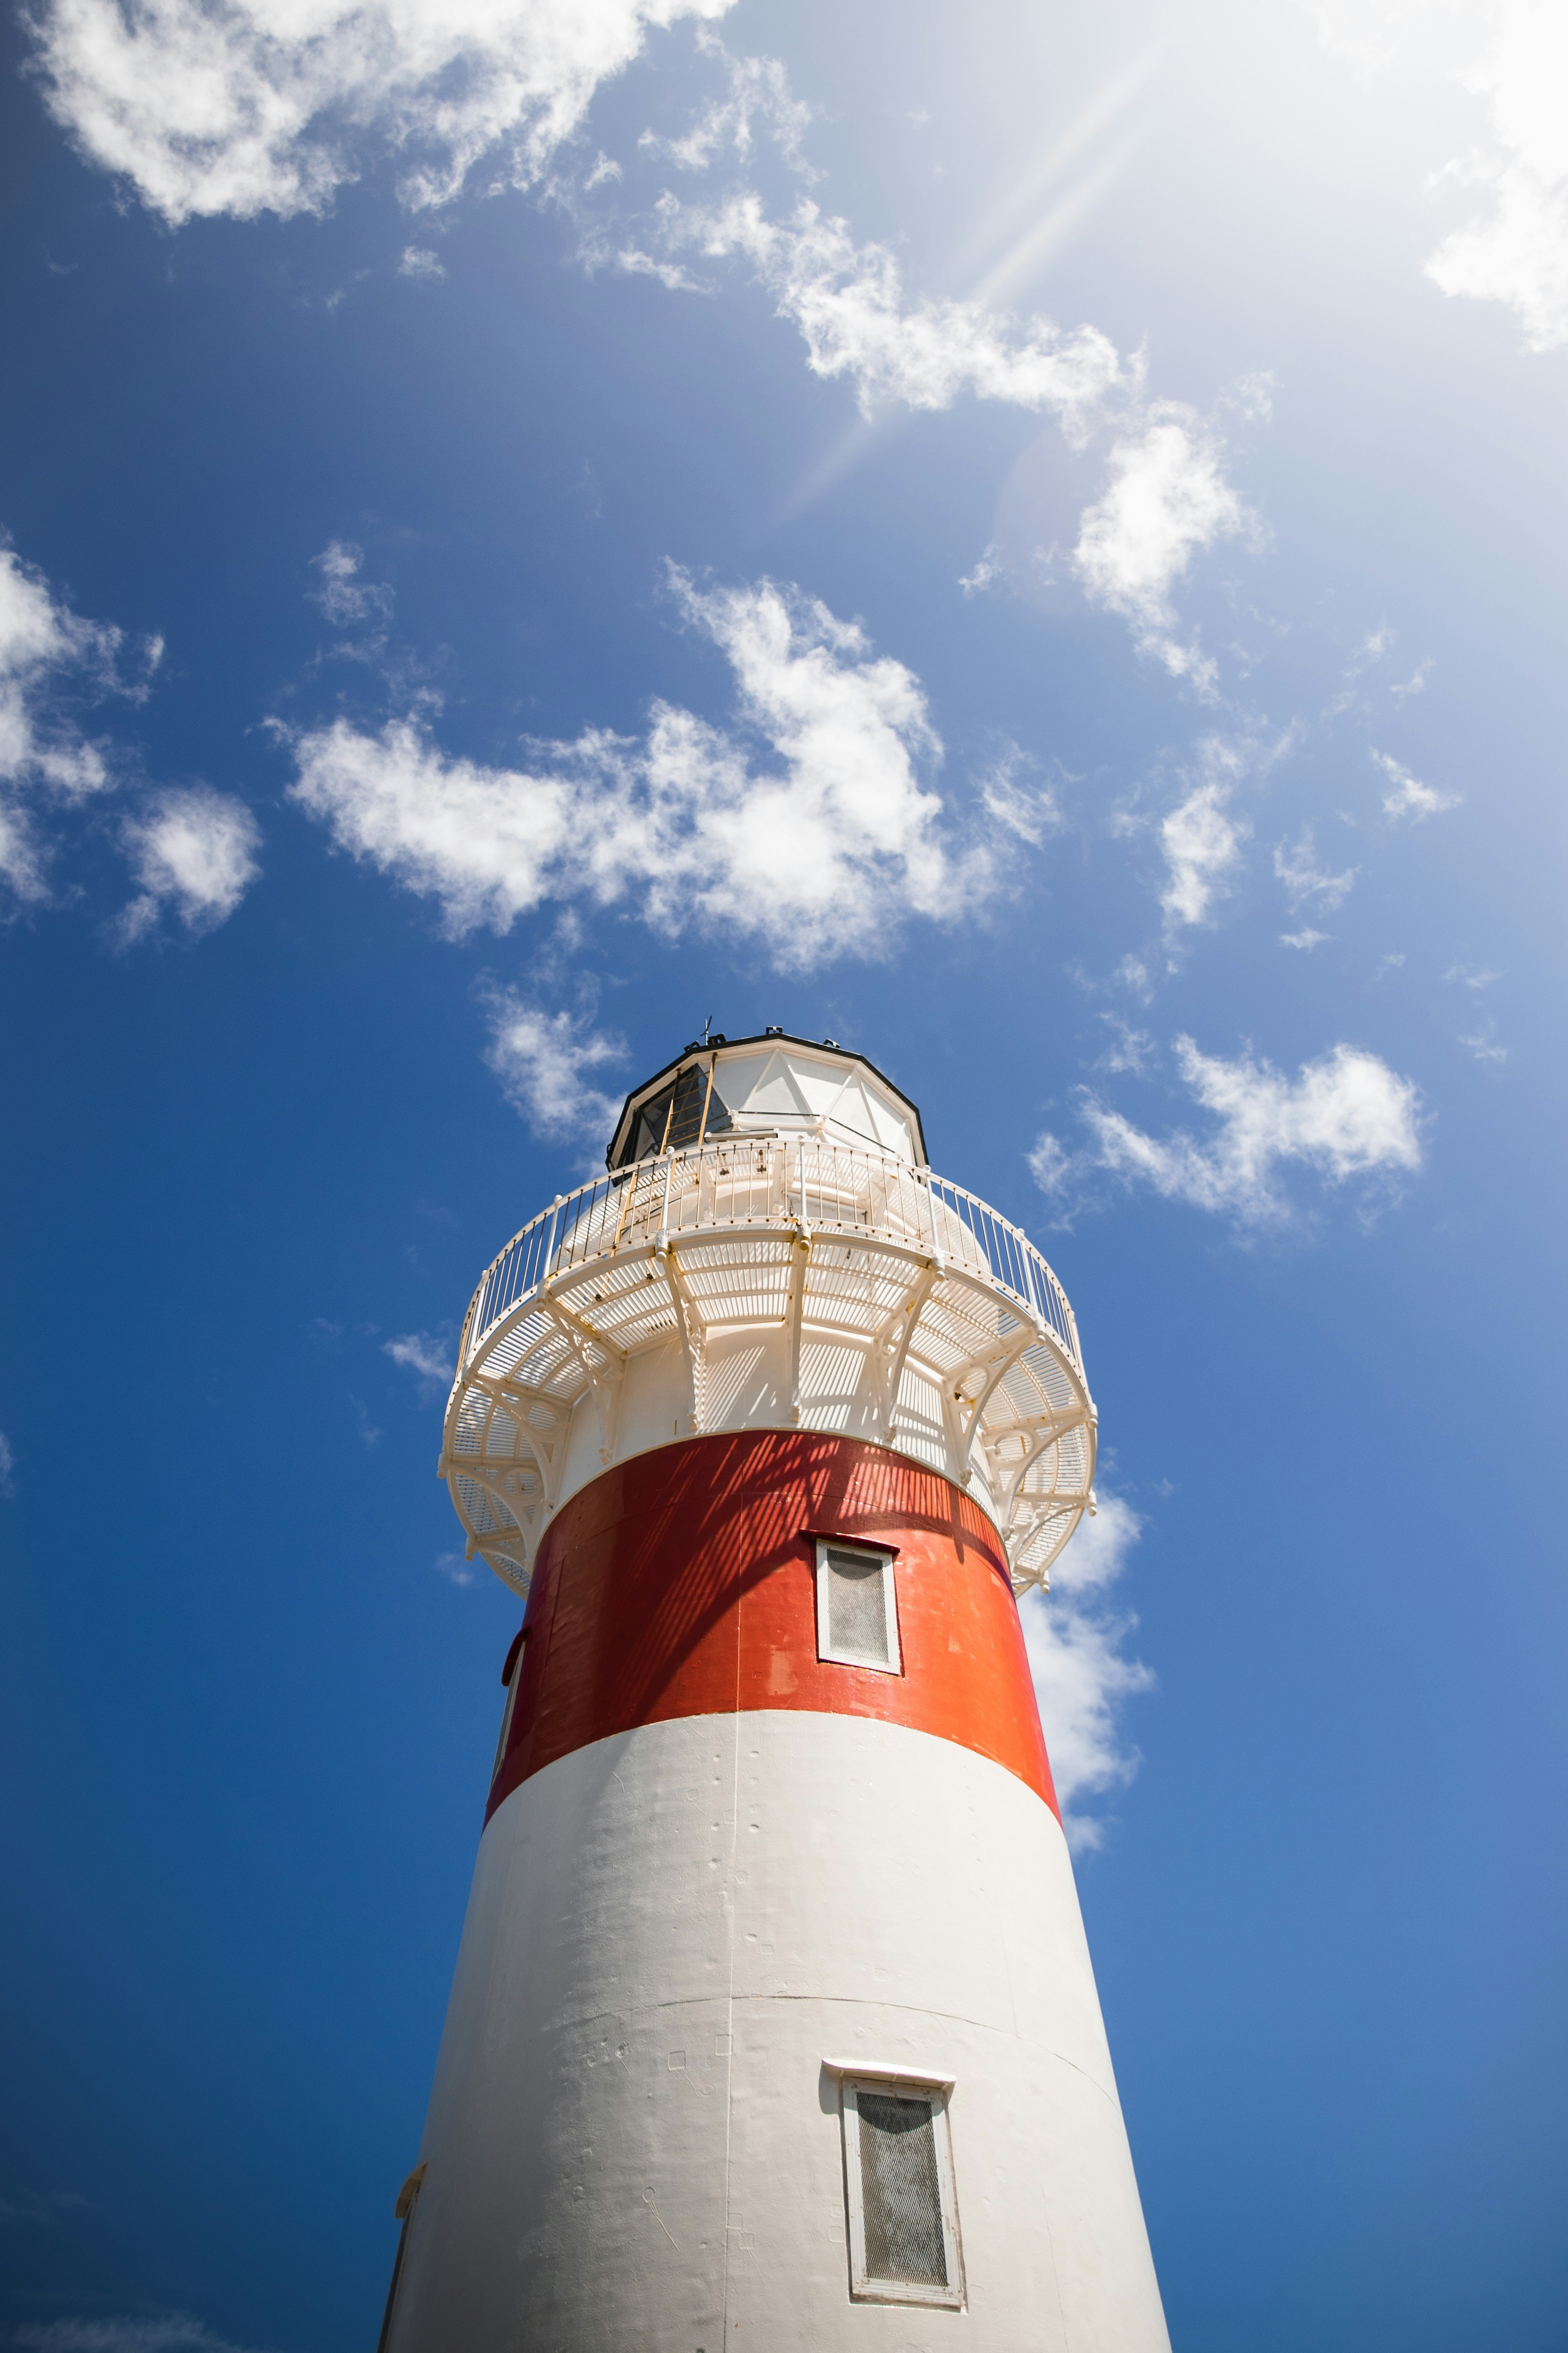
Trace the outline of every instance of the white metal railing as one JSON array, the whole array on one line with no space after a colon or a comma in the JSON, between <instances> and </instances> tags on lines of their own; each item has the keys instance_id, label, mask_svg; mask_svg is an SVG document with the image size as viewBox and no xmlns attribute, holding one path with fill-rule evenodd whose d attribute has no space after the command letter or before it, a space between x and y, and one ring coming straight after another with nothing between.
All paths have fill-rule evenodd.
<instances>
[{"instance_id":1,"label":"white metal railing","mask_svg":"<svg viewBox=\"0 0 1568 2353\"><path fill-rule=\"evenodd\" d=\"M964 1187L885 1154L831 1144L817 1137L742 1136L648 1158L563 1195L523 1226L487 1269L469 1304L458 1353L458 1381L498 1322L544 1284L589 1263L664 1248L684 1238L770 1229L874 1236L995 1288L1047 1330L1082 1377L1083 1366L1073 1311L1050 1265L1022 1231Z\"/></svg>"}]
</instances>

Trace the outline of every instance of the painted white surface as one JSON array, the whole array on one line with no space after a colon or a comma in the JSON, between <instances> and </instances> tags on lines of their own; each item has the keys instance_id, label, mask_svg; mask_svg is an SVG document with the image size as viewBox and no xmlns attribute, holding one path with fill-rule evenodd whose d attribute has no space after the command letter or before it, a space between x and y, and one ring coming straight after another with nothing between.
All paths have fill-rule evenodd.
<instances>
[{"instance_id":1,"label":"painted white surface","mask_svg":"<svg viewBox=\"0 0 1568 2353\"><path fill-rule=\"evenodd\" d=\"M790 1335L778 1322L730 1334L715 1331L705 1352L701 1433L798 1426L875 1443L882 1439L881 1408L865 1344L807 1342L801 1348L799 1419L792 1419ZM674 1335L627 1360L614 1458L620 1461L689 1436L690 1385L688 1361ZM945 1471L948 1460L941 1395L930 1368L906 1360L900 1375L899 1402L900 1451ZM591 1396L574 1405L560 1480L560 1504L600 1475L605 1466L603 1418ZM976 1445L965 1488L983 1510L996 1520L988 1455Z\"/></svg>"},{"instance_id":2,"label":"painted white surface","mask_svg":"<svg viewBox=\"0 0 1568 2353\"><path fill-rule=\"evenodd\" d=\"M1168 2353L1168 2344L1065 1842L1045 1804L1005 1769L933 1736L851 1717L773 1712L679 1719L605 1739L553 1764L510 1796L484 1833L421 2155L429 2166L409 2242L390 2353L917 2353L960 2341L999 2353ZM952 2080L951 2118L966 2311L850 2303L836 2063L866 2062Z\"/></svg>"}]
</instances>

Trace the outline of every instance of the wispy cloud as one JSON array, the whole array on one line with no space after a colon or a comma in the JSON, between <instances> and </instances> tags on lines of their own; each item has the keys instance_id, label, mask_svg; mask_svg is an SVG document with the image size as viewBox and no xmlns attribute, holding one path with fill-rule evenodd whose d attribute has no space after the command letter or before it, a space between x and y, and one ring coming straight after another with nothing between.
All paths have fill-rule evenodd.
<instances>
[{"instance_id":1,"label":"wispy cloud","mask_svg":"<svg viewBox=\"0 0 1568 2353\"><path fill-rule=\"evenodd\" d=\"M606 1140L619 1108L618 1101L591 1084L586 1073L625 1060L626 1049L620 1039L594 1031L565 1010L551 1015L527 1003L512 990L492 987L484 993L491 1035L485 1060L500 1079L508 1099L539 1135L556 1140L574 1138Z\"/></svg>"},{"instance_id":2,"label":"wispy cloud","mask_svg":"<svg viewBox=\"0 0 1568 2353\"><path fill-rule=\"evenodd\" d=\"M1231 786L1224 780L1212 780L1197 786L1162 821L1159 839L1166 864L1166 879L1160 894L1169 940L1181 931L1208 923L1218 900L1228 891L1252 830L1249 819L1231 809Z\"/></svg>"},{"instance_id":3,"label":"wispy cloud","mask_svg":"<svg viewBox=\"0 0 1568 2353\"><path fill-rule=\"evenodd\" d=\"M1001 829L1037 848L1061 822L1060 811L1050 786L1026 781L1034 764L1016 744L1007 743L991 767L975 781L981 806Z\"/></svg>"},{"instance_id":4,"label":"wispy cloud","mask_svg":"<svg viewBox=\"0 0 1568 2353\"><path fill-rule=\"evenodd\" d=\"M1434 0L1303 0L1326 46L1349 61L1364 80L1391 67L1416 37L1429 46L1434 26L1445 19L1461 28L1486 25L1490 38L1457 79L1488 107L1489 134L1434 174L1428 188L1484 190L1487 207L1442 240L1425 263L1425 273L1446 295L1500 302L1515 312L1527 351L1542 354L1568 343L1568 22L1557 0L1495 0L1486 7L1460 11Z\"/></svg>"},{"instance_id":5,"label":"wispy cloud","mask_svg":"<svg viewBox=\"0 0 1568 2353\"><path fill-rule=\"evenodd\" d=\"M804 154L802 142L816 110L794 96L784 63L767 56L735 56L706 25L698 29L698 53L721 67L722 90L704 104L684 133L668 137L647 130L638 142L642 149L689 173L706 172L721 155L731 155L744 165L751 158L762 134L774 146L789 168L809 180L818 176ZM589 177L589 186L605 177L603 157Z\"/></svg>"},{"instance_id":6,"label":"wispy cloud","mask_svg":"<svg viewBox=\"0 0 1568 2353\"><path fill-rule=\"evenodd\" d=\"M1458 1042L1477 1061L1484 1065L1500 1065L1510 1059L1510 1049L1498 1041L1494 1019L1478 1018L1471 1028L1459 1033ZM1464 987L1478 1000L1476 1010L1480 1017L1480 998L1502 976L1494 969L1458 963L1444 973L1445 981Z\"/></svg>"},{"instance_id":7,"label":"wispy cloud","mask_svg":"<svg viewBox=\"0 0 1568 2353\"><path fill-rule=\"evenodd\" d=\"M547 901L627 902L666 937L693 923L759 939L780 966L804 968L842 956L879 956L891 950L901 916L952 920L962 903L968 914L996 880L983 849L960 849L942 822L942 803L924 781L942 755L919 680L899 660L875 654L862 628L772 581L706 590L672 567L671 586L682 616L730 661L737 695L736 725L721 729L680 708L656 702L641 740L590 728L574 742L531 744L528 767L501 770L443 754L420 718L397 718L372 735L342 720L289 736L299 774L291 796L330 828L337 845L438 903L447 933L458 938L484 924L503 934L520 914Z\"/></svg>"},{"instance_id":8,"label":"wispy cloud","mask_svg":"<svg viewBox=\"0 0 1568 2353\"><path fill-rule=\"evenodd\" d=\"M395 1336L383 1342L383 1353L416 1379L422 1398L449 1389L455 1371L451 1334L447 1332L434 1334L416 1332Z\"/></svg>"},{"instance_id":9,"label":"wispy cloud","mask_svg":"<svg viewBox=\"0 0 1568 2353\"><path fill-rule=\"evenodd\" d=\"M404 249L397 265L399 276L415 280L438 280L446 277L445 266L435 250L410 245Z\"/></svg>"},{"instance_id":10,"label":"wispy cloud","mask_svg":"<svg viewBox=\"0 0 1568 2353\"><path fill-rule=\"evenodd\" d=\"M1111 1040L1099 1058L1097 1066L1110 1072L1143 1076L1149 1073L1155 1053L1154 1042L1150 1033L1134 1029L1123 1017L1112 1012L1103 1012L1100 1018L1112 1031Z\"/></svg>"},{"instance_id":11,"label":"wispy cloud","mask_svg":"<svg viewBox=\"0 0 1568 2353\"><path fill-rule=\"evenodd\" d=\"M1515 312L1527 351L1541 354L1568 345L1568 20L1558 0L1502 0L1491 45L1464 79L1472 91L1489 101L1492 143L1473 149L1447 166L1446 179L1489 192L1489 208L1443 240L1426 263L1426 273L1445 294L1502 302Z\"/></svg>"},{"instance_id":12,"label":"wispy cloud","mask_svg":"<svg viewBox=\"0 0 1568 2353\"><path fill-rule=\"evenodd\" d=\"M363 547L354 543L334 538L310 563L320 578L320 585L311 596L332 624L347 628L368 622L384 624L391 619L395 594L387 584L364 580L362 576L364 559Z\"/></svg>"},{"instance_id":13,"label":"wispy cloud","mask_svg":"<svg viewBox=\"0 0 1568 2353\"><path fill-rule=\"evenodd\" d=\"M236 912L250 884L258 878L259 829L243 802L200 786L161 792L122 827L122 839L140 892L116 921L115 934L127 946L152 933L164 911L172 913L188 936L197 937L217 927Z\"/></svg>"},{"instance_id":14,"label":"wispy cloud","mask_svg":"<svg viewBox=\"0 0 1568 2353\"><path fill-rule=\"evenodd\" d=\"M653 256L635 243L619 243L612 256L622 269L677 272L673 283L693 285L678 257L744 263L805 342L807 366L818 376L849 381L867 418L893 405L929 411L948 409L963 395L1052 414L1075 443L1087 439L1112 392L1131 382L1113 344L1099 329L1085 324L1067 333L1039 316L1018 320L979 301L939 300L909 293L899 260L888 246L856 241L847 222L804 199L786 220L773 219L756 191L741 189L711 207L685 202L667 190L652 215Z\"/></svg>"},{"instance_id":15,"label":"wispy cloud","mask_svg":"<svg viewBox=\"0 0 1568 2353\"><path fill-rule=\"evenodd\" d=\"M1005 575L1005 568L996 542L987 543L971 572L959 577L957 586L967 599L983 593Z\"/></svg>"},{"instance_id":16,"label":"wispy cloud","mask_svg":"<svg viewBox=\"0 0 1568 2353\"><path fill-rule=\"evenodd\" d=\"M108 693L139 695L141 684L127 685L118 672L125 638L119 628L83 619L53 595L43 575L0 543L0 876L18 898L37 902L48 895L46 876L49 846L39 827L36 797L68 804L106 790L114 782L105 747L84 737L68 703L71 691L95 700ZM142 650L142 667L148 676L162 657L162 641L151 640Z\"/></svg>"},{"instance_id":17,"label":"wispy cloud","mask_svg":"<svg viewBox=\"0 0 1568 2353\"><path fill-rule=\"evenodd\" d=\"M1336 872L1319 862L1312 826L1304 827L1294 844L1280 842L1273 851L1274 872L1283 886L1293 912L1311 901L1321 912L1332 913L1352 890L1359 870L1354 867Z\"/></svg>"},{"instance_id":18,"label":"wispy cloud","mask_svg":"<svg viewBox=\"0 0 1568 2353\"><path fill-rule=\"evenodd\" d=\"M219 2337L199 2321L187 2315L171 2314L151 2318L58 2319L50 2322L24 2324L14 2329L9 2341L23 2353L247 2353L230 2340Z\"/></svg>"},{"instance_id":19,"label":"wispy cloud","mask_svg":"<svg viewBox=\"0 0 1568 2353\"><path fill-rule=\"evenodd\" d=\"M1433 0L1301 0L1302 5L1314 21L1324 46L1355 68L1361 76L1368 78L1392 62L1407 35L1432 14Z\"/></svg>"},{"instance_id":20,"label":"wispy cloud","mask_svg":"<svg viewBox=\"0 0 1568 2353\"><path fill-rule=\"evenodd\" d=\"M177 0L45 0L33 28L49 106L87 158L132 185L143 203L174 226L197 216L321 213L341 187L392 154L404 165L399 195L414 209L453 199L482 160L490 180L531 185L581 123L598 86L631 63L650 27L721 14L729 0L597 0L593 7L531 5L531 0L447 0L439 10L405 8L395 0L327 0L289 12L259 0L231 0L221 9Z\"/></svg>"},{"instance_id":21,"label":"wispy cloud","mask_svg":"<svg viewBox=\"0 0 1568 2353\"><path fill-rule=\"evenodd\" d=\"M1145 1132L1089 1089L1081 1091L1079 1110L1089 1141L1074 1152L1051 1134L1041 1136L1029 1158L1036 1182L1067 1211L1097 1177L1108 1176L1128 1187L1144 1186L1163 1196L1254 1228L1286 1222L1292 1211L1281 1172L1297 1164L1335 1187L1357 1177L1386 1187L1422 1166L1421 1102L1418 1089L1369 1050L1341 1043L1290 1078L1248 1051L1231 1060L1203 1054L1190 1037L1180 1036L1173 1046L1178 1072L1196 1103L1214 1116L1213 1127L1202 1137L1180 1129L1161 1137Z\"/></svg>"},{"instance_id":22,"label":"wispy cloud","mask_svg":"<svg viewBox=\"0 0 1568 2353\"><path fill-rule=\"evenodd\" d=\"M1195 554L1226 539L1258 536L1258 524L1224 475L1219 440L1190 407L1164 401L1149 406L1136 427L1111 447L1107 489L1083 514L1071 564L1090 601L1130 619L1141 648L1157 658L1170 673L1206 691L1215 683L1215 663L1178 635L1173 592Z\"/></svg>"},{"instance_id":23,"label":"wispy cloud","mask_svg":"<svg viewBox=\"0 0 1568 2353\"><path fill-rule=\"evenodd\" d=\"M1068 1838L1079 1851L1100 1846L1105 1835L1103 1822L1082 1810L1083 1803L1126 1784L1137 1770L1138 1754L1125 1744L1121 1718L1127 1699L1153 1688L1153 1674L1122 1648L1138 1625L1135 1616L1117 1605L1110 1595L1142 1532L1142 1521L1123 1499L1102 1493L1095 1517L1085 1519L1051 1571L1051 1593L1026 1595L1019 1607L1057 1792Z\"/></svg>"},{"instance_id":24,"label":"wispy cloud","mask_svg":"<svg viewBox=\"0 0 1568 2353\"><path fill-rule=\"evenodd\" d=\"M1459 1034L1458 1042L1477 1061L1483 1064L1499 1065L1510 1059L1510 1049L1498 1041L1494 1023L1489 1020L1479 1024L1474 1029Z\"/></svg>"},{"instance_id":25,"label":"wispy cloud","mask_svg":"<svg viewBox=\"0 0 1568 2353\"><path fill-rule=\"evenodd\" d=\"M1371 756L1388 780L1388 789L1384 793L1382 805L1384 814L1394 820L1408 819L1416 821L1459 806L1460 796L1444 792L1421 782L1392 756L1373 749Z\"/></svg>"},{"instance_id":26,"label":"wispy cloud","mask_svg":"<svg viewBox=\"0 0 1568 2353\"><path fill-rule=\"evenodd\" d=\"M0 1432L0 1497L9 1498L14 1496L16 1492L15 1477L16 1457L13 1446L9 1439L4 1432Z\"/></svg>"}]
</instances>

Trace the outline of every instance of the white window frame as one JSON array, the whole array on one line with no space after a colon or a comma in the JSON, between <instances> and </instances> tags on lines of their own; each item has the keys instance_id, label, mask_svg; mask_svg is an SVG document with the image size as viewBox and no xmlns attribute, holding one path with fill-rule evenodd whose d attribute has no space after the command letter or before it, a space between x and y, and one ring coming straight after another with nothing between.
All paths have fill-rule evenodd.
<instances>
[{"instance_id":1,"label":"white window frame","mask_svg":"<svg viewBox=\"0 0 1568 2353\"><path fill-rule=\"evenodd\" d=\"M909 2075L844 2073L840 2077L840 2102L847 2220L851 2301L918 2306L946 2309L964 2309L965 2295L948 2110L952 2083ZM867 2269L858 2102L861 2091L897 2097L926 2099L931 2105L947 2286L871 2276Z\"/></svg>"},{"instance_id":2,"label":"white window frame","mask_svg":"<svg viewBox=\"0 0 1568 2353\"><path fill-rule=\"evenodd\" d=\"M893 1554L879 1547L820 1535L816 1540L816 1592L817 1653L820 1662L850 1665L897 1676L902 1673ZM830 1551L880 1564L888 1655L884 1660L833 1647L830 1639L830 1592L828 1557Z\"/></svg>"},{"instance_id":3,"label":"white window frame","mask_svg":"<svg viewBox=\"0 0 1568 2353\"><path fill-rule=\"evenodd\" d=\"M519 1643L510 1675L508 1681L500 1729L490 1779L491 1786L499 1775L505 1757L512 1723L515 1704L521 1679L527 1643L526 1633Z\"/></svg>"}]
</instances>

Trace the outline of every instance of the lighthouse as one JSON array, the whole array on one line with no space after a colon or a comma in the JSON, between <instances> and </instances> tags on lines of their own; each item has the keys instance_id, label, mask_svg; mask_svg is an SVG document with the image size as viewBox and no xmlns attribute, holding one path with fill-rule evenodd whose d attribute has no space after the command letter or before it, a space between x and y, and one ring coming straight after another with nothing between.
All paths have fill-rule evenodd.
<instances>
[{"instance_id":1,"label":"lighthouse","mask_svg":"<svg viewBox=\"0 0 1568 2353\"><path fill-rule=\"evenodd\" d=\"M1052 1270L1018 1228L930 1166L918 1108L860 1053L772 1031L697 1043L626 1097L604 1175L532 1217L486 1270L466 1315L438 1464L468 1543L524 1605L501 1671L501 1717L478 1859L422 2145L396 2203L402 2228L381 2353L1168 2353L1168 2338L1017 1611L1091 1505L1097 1423L1073 1314Z\"/></svg>"}]
</instances>

